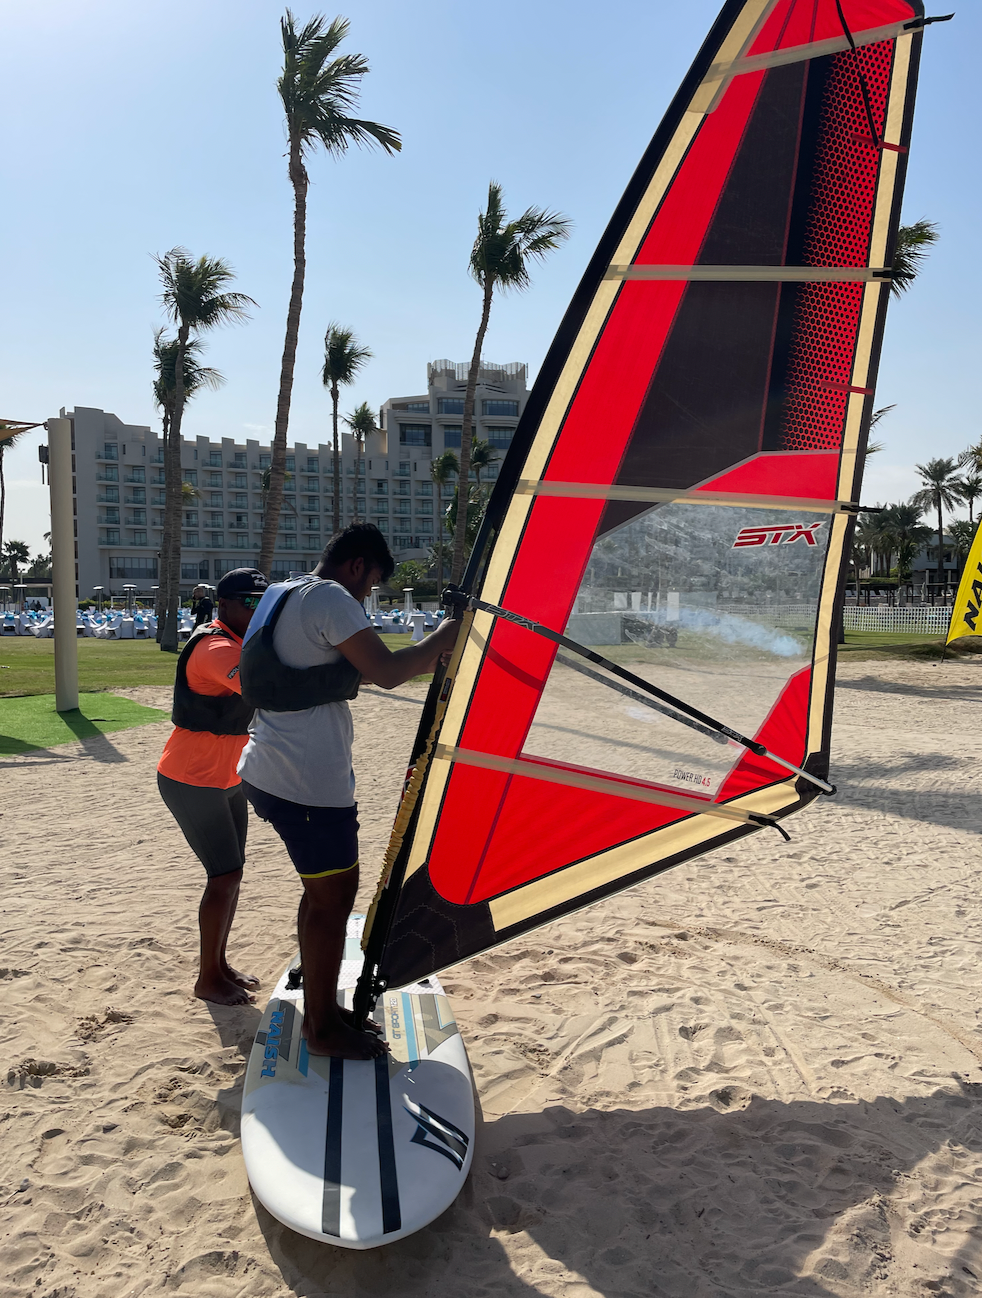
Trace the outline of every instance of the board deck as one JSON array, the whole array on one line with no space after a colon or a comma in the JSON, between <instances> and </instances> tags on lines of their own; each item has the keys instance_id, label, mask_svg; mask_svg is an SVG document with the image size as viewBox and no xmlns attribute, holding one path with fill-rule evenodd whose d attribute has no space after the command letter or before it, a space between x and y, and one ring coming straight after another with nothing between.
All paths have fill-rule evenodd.
<instances>
[{"instance_id":1,"label":"board deck","mask_svg":"<svg viewBox=\"0 0 982 1298\"><path fill-rule=\"evenodd\" d=\"M259 1200L280 1221L300 1234L345 1248L368 1249L403 1238L431 1222L453 1202L467 1178L473 1154L475 1113L470 1065L448 1001L436 978L382 995L374 1013L391 1048L390 1056L370 1061L342 1061L308 1055L301 1031L304 991L288 989L287 980L298 956L276 984L261 1020L247 1066L242 1105L241 1143L249 1180ZM339 983L339 1000L348 1007L361 965L360 941L365 916L350 917Z\"/></svg>"}]
</instances>

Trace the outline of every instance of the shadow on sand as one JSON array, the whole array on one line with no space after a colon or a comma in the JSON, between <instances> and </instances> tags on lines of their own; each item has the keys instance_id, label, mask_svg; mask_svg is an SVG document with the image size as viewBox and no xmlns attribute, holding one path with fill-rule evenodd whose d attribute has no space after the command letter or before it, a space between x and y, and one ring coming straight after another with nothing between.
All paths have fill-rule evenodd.
<instances>
[{"instance_id":1,"label":"shadow on sand","mask_svg":"<svg viewBox=\"0 0 982 1298\"><path fill-rule=\"evenodd\" d=\"M255 1202L257 1218L286 1290L299 1296L399 1294L401 1298L526 1298L541 1293L612 1298L715 1298L769 1294L800 1298L829 1298L847 1284L850 1291L971 1295L982 1289L982 1232L963 1189L958 1204L945 1204L943 1192L973 1179L982 1149L982 1088L956 1078L951 1090L919 1098L879 1097L870 1102L775 1101L756 1098L734 1086L713 1092L714 1107L572 1112L560 1107L488 1121L480 1128L472 1174L453 1207L432 1225L409 1239L363 1254L297 1237ZM506 1250L503 1239L519 1231L525 1235ZM949 1240L970 1240L960 1252Z\"/></svg>"}]
</instances>

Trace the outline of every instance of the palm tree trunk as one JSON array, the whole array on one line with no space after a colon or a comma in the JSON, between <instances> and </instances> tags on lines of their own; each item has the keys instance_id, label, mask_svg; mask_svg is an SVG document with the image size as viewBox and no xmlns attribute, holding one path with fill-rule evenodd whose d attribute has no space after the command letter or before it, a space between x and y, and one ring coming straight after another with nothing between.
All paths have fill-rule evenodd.
<instances>
[{"instance_id":1,"label":"palm tree trunk","mask_svg":"<svg viewBox=\"0 0 982 1298\"><path fill-rule=\"evenodd\" d=\"M485 283L481 318L470 365L464 403L459 464L456 524L454 534L454 549L451 573L451 582L458 584L463 573L465 561L465 546L469 497L470 454L473 435L475 396L485 335L488 325L494 284L489 280Z\"/></svg>"},{"instance_id":2,"label":"palm tree trunk","mask_svg":"<svg viewBox=\"0 0 982 1298\"><path fill-rule=\"evenodd\" d=\"M442 500L440 495L442 488L442 482L438 481L436 485L437 497L436 507L438 516L438 546L437 569L437 601L441 601L443 590L444 557L443 552L444 518L442 507Z\"/></svg>"},{"instance_id":3,"label":"palm tree trunk","mask_svg":"<svg viewBox=\"0 0 982 1298\"><path fill-rule=\"evenodd\" d=\"M270 486L265 505L261 546L258 564L260 570L269 576L279 525L279 517L283 499L287 435L305 278L305 236L308 177L303 164L299 140L290 139L289 173L295 196L294 231L294 269L281 364L280 381L271 454Z\"/></svg>"},{"instance_id":4,"label":"palm tree trunk","mask_svg":"<svg viewBox=\"0 0 982 1298\"><path fill-rule=\"evenodd\" d=\"M157 592L154 610L157 621L155 641L160 645L163 636L168 588L165 573L165 546L168 536L166 506L167 502L166 489L171 417L169 409L164 405L162 412L162 440L165 492L164 510L162 515L163 525L161 540L161 547L158 553L158 565Z\"/></svg>"},{"instance_id":5,"label":"palm tree trunk","mask_svg":"<svg viewBox=\"0 0 982 1298\"><path fill-rule=\"evenodd\" d=\"M184 379L184 360L190 327L183 323L178 330L178 343L175 358L175 382L173 408L169 424L167 445L165 449L165 513L161 557L162 576L166 594L163 604L164 623L160 638L160 651L177 653L178 649L178 622L180 598L181 512L183 501L181 459L181 430L185 400Z\"/></svg>"},{"instance_id":6,"label":"palm tree trunk","mask_svg":"<svg viewBox=\"0 0 982 1298\"><path fill-rule=\"evenodd\" d=\"M940 587L944 585L944 562L943 539L943 518L941 501L939 496L937 501L938 517L938 536L939 546L938 569L938 583Z\"/></svg>"},{"instance_id":7,"label":"palm tree trunk","mask_svg":"<svg viewBox=\"0 0 982 1298\"><path fill-rule=\"evenodd\" d=\"M2 557L3 549L3 535L5 508L5 486L4 463L4 447L0 443L0 557Z\"/></svg>"},{"instance_id":8,"label":"palm tree trunk","mask_svg":"<svg viewBox=\"0 0 982 1298\"><path fill-rule=\"evenodd\" d=\"M332 402L332 442L333 452L332 459L334 480L333 485L332 508L332 530L335 535L341 530L341 497L342 491L341 468L338 424L339 385L334 381L330 387Z\"/></svg>"}]
</instances>

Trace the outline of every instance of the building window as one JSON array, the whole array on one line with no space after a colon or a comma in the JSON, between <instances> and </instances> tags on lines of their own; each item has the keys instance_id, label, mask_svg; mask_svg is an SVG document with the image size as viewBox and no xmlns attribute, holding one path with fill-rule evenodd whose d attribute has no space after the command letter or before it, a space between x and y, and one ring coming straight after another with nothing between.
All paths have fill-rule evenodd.
<instances>
[{"instance_id":1,"label":"building window","mask_svg":"<svg viewBox=\"0 0 982 1298\"><path fill-rule=\"evenodd\" d=\"M486 428L487 439L493 448L507 448L511 443L514 433L514 428L508 427L498 427L490 426Z\"/></svg>"},{"instance_id":2,"label":"building window","mask_svg":"<svg viewBox=\"0 0 982 1298\"><path fill-rule=\"evenodd\" d=\"M417 413L430 414L430 406L429 401L406 402L401 408L410 413Z\"/></svg>"},{"instance_id":3,"label":"building window","mask_svg":"<svg viewBox=\"0 0 982 1298\"><path fill-rule=\"evenodd\" d=\"M464 400L461 398L440 398L438 401L438 414L462 415L464 408Z\"/></svg>"},{"instance_id":4,"label":"building window","mask_svg":"<svg viewBox=\"0 0 982 1298\"><path fill-rule=\"evenodd\" d=\"M97 481L115 482L119 482L119 474L118 467L114 466L107 466L101 472L97 474Z\"/></svg>"},{"instance_id":5,"label":"building window","mask_svg":"<svg viewBox=\"0 0 982 1298\"><path fill-rule=\"evenodd\" d=\"M382 495L388 495L388 484L387 480L375 480L373 487L373 494L381 496Z\"/></svg>"},{"instance_id":6,"label":"building window","mask_svg":"<svg viewBox=\"0 0 982 1298\"><path fill-rule=\"evenodd\" d=\"M411 513L411 501L408 499L396 499L393 503L393 513L400 515L407 515Z\"/></svg>"},{"instance_id":7,"label":"building window","mask_svg":"<svg viewBox=\"0 0 982 1298\"><path fill-rule=\"evenodd\" d=\"M295 456L287 456L285 460L285 470L291 473L295 472Z\"/></svg>"},{"instance_id":8,"label":"building window","mask_svg":"<svg viewBox=\"0 0 982 1298\"><path fill-rule=\"evenodd\" d=\"M374 500L372 504L372 515L387 515L389 510L388 500Z\"/></svg>"},{"instance_id":9,"label":"building window","mask_svg":"<svg viewBox=\"0 0 982 1298\"><path fill-rule=\"evenodd\" d=\"M101 521L107 524L114 524L118 525L120 521L119 511L118 507L110 507L105 509L105 517Z\"/></svg>"},{"instance_id":10,"label":"building window","mask_svg":"<svg viewBox=\"0 0 982 1298\"><path fill-rule=\"evenodd\" d=\"M97 498L101 502L108 502L119 503L119 491L118 487L105 487Z\"/></svg>"},{"instance_id":11,"label":"building window","mask_svg":"<svg viewBox=\"0 0 982 1298\"><path fill-rule=\"evenodd\" d=\"M415 493L417 497L432 497L433 493L433 483L429 481L427 482L417 482Z\"/></svg>"},{"instance_id":12,"label":"building window","mask_svg":"<svg viewBox=\"0 0 982 1298\"><path fill-rule=\"evenodd\" d=\"M146 505L146 492L145 488L136 487L130 493L128 499L128 503L142 505Z\"/></svg>"},{"instance_id":13,"label":"building window","mask_svg":"<svg viewBox=\"0 0 982 1298\"><path fill-rule=\"evenodd\" d=\"M208 498L208 503L211 508L222 508L224 501L223 493L217 492L211 492Z\"/></svg>"},{"instance_id":14,"label":"building window","mask_svg":"<svg viewBox=\"0 0 982 1298\"><path fill-rule=\"evenodd\" d=\"M417 500L415 508L415 512L418 516L423 515L433 515L433 504L432 500Z\"/></svg>"},{"instance_id":15,"label":"building window","mask_svg":"<svg viewBox=\"0 0 982 1298\"><path fill-rule=\"evenodd\" d=\"M298 538L294 535L289 535L283 537L280 543L283 549L298 549Z\"/></svg>"},{"instance_id":16,"label":"building window","mask_svg":"<svg viewBox=\"0 0 982 1298\"><path fill-rule=\"evenodd\" d=\"M152 482L156 485L165 485L165 474L163 470L155 470L152 476Z\"/></svg>"},{"instance_id":17,"label":"building window","mask_svg":"<svg viewBox=\"0 0 982 1298\"><path fill-rule=\"evenodd\" d=\"M394 471L397 477L408 477L410 474L410 465L408 461L400 461L397 465Z\"/></svg>"},{"instance_id":18,"label":"building window","mask_svg":"<svg viewBox=\"0 0 982 1298\"><path fill-rule=\"evenodd\" d=\"M118 460L118 445L114 443L105 443L103 450L103 458L107 460Z\"/></svg>"},{"instance_id":19,"label":"building window","mask_svg":"<svg viewBox=\"0 0 982 1298\"><path fill-rule=\"evenodd\" d=\"M462 430L462 426L456 425L448 425L443 427L444 447L452 449L461 447Z\"/></svg>"},{"instance_id":20,"label":"building window","mask_svg":"<svg viewBox=\"0 0 982 1298\"><path fill-rule=\"evenodd\" d=\"M248 509L248 497L246 493L237 493L232 495L230 504L235 508L242 509ZM213 506L221 507L221 496L217 498L213 497L211 502Z\"/></svg>"},{"instance_id":21,"label":"building window","mask_svg":"<svg viewBox=\"0 0 982 1298\"><path fill-rule=\"evenodd\" d=\"M198 548L198 533L195 531L187 531L184 535L184 545L191 548Z\"/></svg>"},{"instance_id":22,"label":"building window","mask_svg":"<svg viewBox=\"0 0 982 1298\"><path fill-rule=\"evenodd\" d=\"M216 513L212 512L208 514L206 521L206 525L213 528L222 527L224 523L223 513Z\"/></svg>"},{"instance_id":23,"label":"building window","mask_svg":"<svg viewBox=\"0 0 982 1298\"><path fill-rule=\"evenodd\" d=\"M404 495L409 496L411 489L411 485L409 481L402 481L394 483L394 495L400 496Z\"/></svg>"},{"instance_id":24,"label":"building window","mask_svg":"<svg viewBox=\"0 0 982 1298\"><path fill-rule=\"evenodd\" d=\"M235 488L247 488L248 484L247 475L243 473L234 473L230 475L229 486Z\"/></svg>"},{"instance_id":25,"label":"building window","mask_svg":"<svg viewBox=\"0 0 982 1298\"><path fill-rule=\"evenodd\" d=\"M104 535L104 539L103 544L110 545L118 545L120 540L120 534L118 529L107 529Z\"/></svg>"},{"instance_id":26,"label":"building window","mask_svg":"<svg viewBox=\"0 0 982 1298\"><path fill-rule=\"evenodd\" d=\"M197 485L197 470L189 469L182 470L182 481L196 487Z\"/></svg>"},{"instance_id":27,"label":"building window","mask_svg":"<svg viewBox=\"0 0 982 1298\"><path fill-rule=\"evenodd\" d=\"M156 580L158 575L158 567L157 560L145 557L133 557L111 556L109 562L110 578L134 578L146 580Z\"/></svg>"},{"instance_id":28,"label":"building window","mask_svg":"<svg viewBox=\"0 0 982 1298\"><path fill-rule=\"evenodd\" d=\"M214 467L219 468L222 466L222 454L220 450L211 450L208 455L207 464Z\"/></svg>"},{"instance_id":29,"label":"building window","mask_svg":"<svg viewBox=\"0 0 982 1298\"><path fill-rule=\"evenodd\" d=\"M247 466L247 456L245 452L234 452L233 457L233 462L235 467L245 469Z\"/></svg>"},{"instance_id":30,"label":"building window","mask_svg":"<svg viewBox=\"0 0 982 1298\"><path fill-rule=\"evenodd\" d=\"M146 470L143 466L130 468L127 477L127 481L131 483L146 483Z\"/></svg>"},{"instance_id":31,"label":"building window","mask_svg":"<svg viewBox=\"0 0 982 1298\"><path fill-rule=\"evenodd\" d=\"M209 562L206 558L197 562L187 563L181 563L181 581L196 581L202 579L207 580L209 575Z\"/></svg>"},{"instance_id":32,"label":"building window","mask_svg":"<svg viewBox=\"0 0 982 1298\"><path fill-rule=\"evenodd\" d=\"M210 544L211 548L224 548L224 534L221 532L212 532L210 535Z\"/></svg>"},{"instance_id":33,"label":"building window","mask_svg":"<svg viewBox=\"0 0 982 1298\"><path fill-rule=\"evenodd\" d=\"M485 479L491 481L497 479L500 467L498 463L492 463L484 466L483 475Z\"/></svg>"},{"instance_id":34,"label":"building window","mask_svg":"<svg viewBox=\"0 0 982 1298\"><path fill-rule=\"evenodd\" d=\"M413 538L410 536L398 534L393 536L393 546L397 549L404 549L413 548L412 545Z\"/></svg>"},{"instance_id":35,"label":"building window","mask_svg":"<svg viewBox=\"0 0 982 1298\"><path fill-rule=\"evenodd\" d=\"M142 530L133 531L133 545L144 546L147 544L147 532Z\"/></svg>"},{"instance_id":36,"label":"building window","mask_svg":"<svg viewBox=\"0 0 982 1298\"><path fill-rule=\"evenodd\" d=\"M519 401L510 400L490 399L482 401L482 411L485 416L518 416L519 410Z\"/></svg>"},{"instance_id":37,"label":"building window","mask_svg":"<svg viewBox=\"0 0 982 1298\"><path fill-rule=\"evenodd\" d=\"M194 510L184 512L184 526L198 526L198 511Z\"/></svg>"},{"instance_id":38,"label":"building window","mask_svg":"<svg viewBox=\"0 0 982 1298\"><path fill-rule=\"evenodd\" d=\"M310 517L306 523L306 530L311 531L320 531L320 521L319 517Z\"/></svg>"},{"instance_id":39,"label":"building window","mask_svg":"<svg viewBox=\"0 0 982 1298\"><path fill-rule=\"evenodd\" d=\"M380 518L376 524L380 532L384 535L388 535L388 520L385 518Z\"/></svg>"},{"instance_id":40,"label":"building window","mask_svg":"<svg viewBox=\"0 0 982 1298\"><path fill-rule=\"evenodd\" d=\"M210 472L207 476L206 486L220 488L223 484L223 480L221 472Z\"/></svg>"},{"instance_id":41,"label":"building window","mask_svg":"<svg viewBox=\"0 0 982 1298\"><path fill-rule=\"evenodd\" d=\"M319 460L317 456L308 456L306 462L306 471L309 473L315 473L319 472Z\"/></svg>"},{"instance_id":42,"label":"building window","mask_svg":"<svg viewBox=\"0 0 982 1298\"><path fill-rule=\"evenodd\" d=\"M244 533L234 536L233 543L234 548L247 549L250 543L248 535Z\"/></svg>"},{"instance_id":43,"label":"building window","mask_svg":"<svg viewBox=\"0 0 982 1298\"><path fill-rule=\"evenodd\" d=\"M239 513L234 515L234 520L231 526L237 530L248 529L248 515L244 513Z\"/></svg>"},{"instance_id":44,"label":"building window","mask_svg":"<svg viewBox=\"0 0 982 1298\"><path fill-rule=\"evenodd\" d=\"M129 521L130 525L146 526L146 509L133 509L131 517Z\"/></svg>"},{"instance_id":45,"label":"building window","mask_svg":"<svg viewBox=\"0 0 982 1298\"><path fill-rule=\"evenodd\" d=\"M264 470L271 467L271 455L268 453L261 453L259 456L259 469Z\"/></svg>"},{"instance_id":46,"label":"building window","mask_svg":"<svg viewBox=\"0 0 982 1298\"><path fill-rule=\"evenodd\" d=\"M431 425L415 424L399 424L400 445L431 446L432 442Z\"/></svg>"}]
</instances>

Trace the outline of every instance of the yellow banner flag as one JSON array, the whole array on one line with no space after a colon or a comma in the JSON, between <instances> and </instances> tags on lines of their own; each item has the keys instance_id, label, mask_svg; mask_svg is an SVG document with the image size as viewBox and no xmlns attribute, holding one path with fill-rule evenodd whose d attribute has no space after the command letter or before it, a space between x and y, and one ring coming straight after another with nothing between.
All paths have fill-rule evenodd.
<instances>
[{"instance_id":1,"label":"yellow banner flag","mask_svg":"<svg viewBox=\"0 0 982 1298\"><path fill-rule=\"evenodd\" d=\"M946 645L959 638L967 636L982 636L982 618L979 613L982 608L982 520L980 520L967 559L954 604L946 641Z\"/></svg>"}]
</instances>

